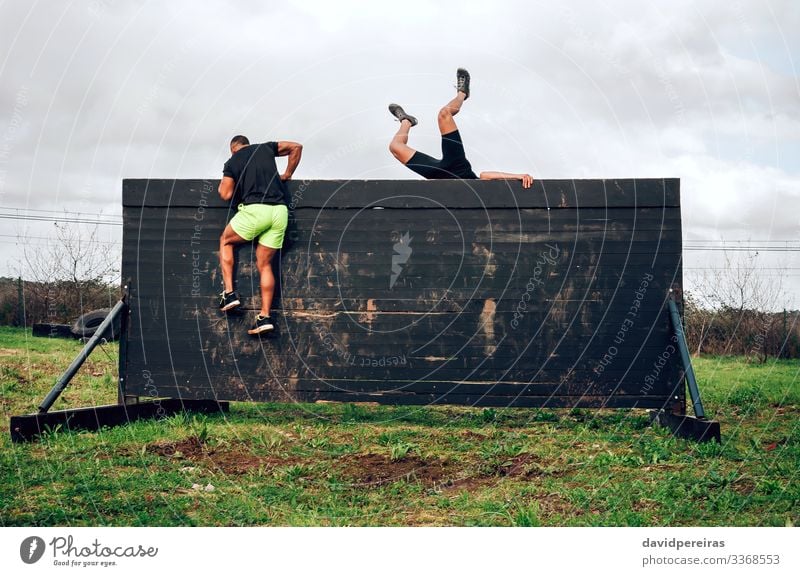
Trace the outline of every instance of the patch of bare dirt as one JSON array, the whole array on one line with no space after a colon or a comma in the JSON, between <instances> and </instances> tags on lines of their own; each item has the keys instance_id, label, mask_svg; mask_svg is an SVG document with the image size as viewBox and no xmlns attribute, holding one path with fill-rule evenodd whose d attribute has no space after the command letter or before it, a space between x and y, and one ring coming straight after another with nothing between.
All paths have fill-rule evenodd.
<instances>
[{"instance_id":1,"label":"patch of bare dirt","mask_svg":"<svg viewBox=\"0 0 800 576\"><path fill-rule=\"evenodd\" d=\"M147 447L147 452L153 454L165 457L174 458L186 458L191 459L202 458L204 454L203 448L203 444L197 436L192 436L176 442L158 442Z\"/></svg>"},{"instance_id":2,"label":"patch of bare dirt","mask_svg":"<svg viewBox=\"0 0 800 576\"><path fill-rule=\"evenodd\" d=\"M525 453L512 458L497 466L479 471L464 470L465 465L436 459L426 460L414 454L400 460L391 460L387 456L378 454L358 454L345 457L340 461L340 469L344 476L356 483L374 486L380 486L399 480L418 481L427 487L437 490L448 490L452 489L472 491L496 484L502 477L526 480L548 475L559 476L564 472L548 472L536 455Z\"/></svg>"},{"instance_id":3,"label":"patch of bare dirt","mask_svg":"<svg viewBox=\"0 0 800 576\"><path fill-rule=\"evenodd\" d=\"M385 485L401 479L420 482L427 487L432 487L444 485L451 481L455 468L452 463L447 462L437 459L426 460L418 456L414 455L398 460L392 460L383 455L375 454L358 454L343 458L341 464L342 473L357 483L375 486Z\"/></svg>"},{"instance_id":4,"label":"patch of bare dirt","mask_svg":"<svg viewBox=\"0 0 800 576\"><path fill-rule=\"evenodd\" d=\"M261 456L254 453L242 446L235 446L214 447L202 442L197 436L192 436L176 442L161 442L153 444L147 447L146 452L168 458L191 461L212 470L218 470L226 474L237 475L262 467L266 468L295 463L295 459L269 456Z\"/></svg>"}]
</instances>

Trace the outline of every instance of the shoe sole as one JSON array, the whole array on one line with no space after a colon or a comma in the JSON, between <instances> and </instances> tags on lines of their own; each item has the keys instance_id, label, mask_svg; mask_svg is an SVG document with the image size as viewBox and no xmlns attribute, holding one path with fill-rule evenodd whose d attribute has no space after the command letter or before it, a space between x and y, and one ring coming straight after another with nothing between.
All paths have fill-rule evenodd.
<instances>
[{"instance_id":1,"label":"shoe sole","mask_svg":"<svg viewBox=\"0 0 800 576\"><path fill-rule=\"evenodd\" d=\"M225 312L237 307L242 303L238 300L235 301L230 303L219 309L224 312Z\"/></svg>"},{"instance_id":2,"label":"shoe sole","mask_svg":"<svg viewBox=\"0 0 800 576\"><path fill-rule=\"evenodd\" d=\"M253 335L257 335L265 332L269 332L274 331L274 326L269 326L271 327L260 327L248 330L248 334Z\"/></svg>"},{"instance_id":3,"label":"shoe sole","mask_svg":"<svg viewBox=\"0 0 800 576\"><path fill-rule=\"evenodd\" d=\"M457 76L462 75L466 77L466 81L465 83L467 87L467 91L457 90L465 94L465 99L469 99L469 85L471 77L469 73L466 69L460 68L457 71Z\"/></svg>"},{"instance_id":4,"label":"shoe sole","mask_svg":"<svg viewBox=\"0 0 800 576\"><path fill-rule=\"evenodd\" d=\"M412 125L412 127L417 125L418 123L416 118L402 111L402 108L397 105L401 112L400 117L392 111L392 104L389 108L390 113L396 119L401 122L406 118Z\"/></svg>"}]
</instances>

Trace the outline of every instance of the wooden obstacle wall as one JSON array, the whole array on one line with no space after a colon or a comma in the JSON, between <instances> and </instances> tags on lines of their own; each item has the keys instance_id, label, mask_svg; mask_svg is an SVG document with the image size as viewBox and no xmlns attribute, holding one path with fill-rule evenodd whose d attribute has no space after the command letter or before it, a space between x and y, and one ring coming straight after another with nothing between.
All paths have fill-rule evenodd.
<instances>
[{"instance_id":1,"label":"wooden obstacle wall","mask_svg":"<svg viewBox=\"0 0 800 576\"><path fill-rule=\"evenodd\" d=\"M245 334L258 307L258 277L250 245L237 250L237 288L245 303L240 313L224 315L217 310L221 281L218 263L219 234L236 209L218 198L214 180L124 180L123 282L129 287L130 316L123 339L120 375L126 395L249 401L332 400L411 404L441 403L486 406L620 407L685 409L683 374L666 307L671 293L680 303L682 278L679 182L676 178L623 180L544 180L525 191L517 181L308 181L289 184L296 205L284 247L276 261L281 285L275 303L278 332L258 339Z\"/></svg>"}]
</instances>

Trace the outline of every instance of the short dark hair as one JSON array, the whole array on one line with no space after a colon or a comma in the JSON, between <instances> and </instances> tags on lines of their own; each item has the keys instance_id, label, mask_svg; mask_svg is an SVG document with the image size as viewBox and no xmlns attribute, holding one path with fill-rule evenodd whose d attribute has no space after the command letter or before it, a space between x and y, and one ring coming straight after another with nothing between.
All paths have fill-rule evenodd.
<instances>
[{"instance_id":1,"label":"short dark hair","mask_svg":"<svg viewBox=\"0 0 800 576\"><path fill-rule=\"evenodd\" d=\"M230 145L237 144L239 144L245 146L250 145L249 139L245 136L241 135L235 135L231 140Z\"/></svg>"}]
</instances>

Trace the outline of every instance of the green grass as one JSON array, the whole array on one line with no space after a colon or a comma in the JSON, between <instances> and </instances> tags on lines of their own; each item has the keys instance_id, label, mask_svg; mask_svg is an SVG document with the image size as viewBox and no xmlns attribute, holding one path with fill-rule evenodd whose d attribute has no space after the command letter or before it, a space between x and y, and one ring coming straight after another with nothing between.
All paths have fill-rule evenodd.
<instances>
[{"instance_id":1,"label":"green grass","mask_svg":"<svg viewBox=\"0 0 800 576\"><path fill-rule=\"evenodd\" d=\"M233 404L227 416L178 416L90 433L50 432L38 443L12 445L7 432L10 415L32 412L82 345L74 341L31 337L27 331L0 327L0 400L4 433L0 440L0 525L77 526L324 525L598 526L737 525L782 526L800 521L800 410L799 361L780 361L754 365L741 358L699 358L694 361L708 414L722 422L723 444L701 444L675 439L664 429L650 427L643 411L476 409L457 407L402 407L341 404ZM95 351L54 409L115 402L116 345Z\"/></svg>"}]
</instances>

